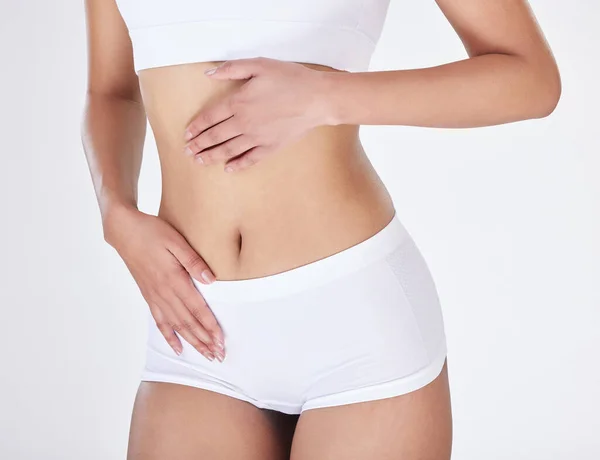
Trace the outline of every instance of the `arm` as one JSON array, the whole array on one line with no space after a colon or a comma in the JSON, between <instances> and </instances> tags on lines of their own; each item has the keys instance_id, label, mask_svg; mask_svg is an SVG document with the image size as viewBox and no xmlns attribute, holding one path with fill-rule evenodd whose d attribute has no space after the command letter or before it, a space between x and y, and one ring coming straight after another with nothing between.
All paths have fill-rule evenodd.
<instances>
[{"instance_id":1,"label":"arm","mask_svg":"<svg viewBox=\"0 0 600 460\"><path fill-rule=\"evenodd\" d=\"M215 317L191 279L207 284L214 281L214 275L202 257L196 253L183 236L162 218L140 212L137 207L137 188L146 129L146 116L142 101L138 78L134 71L132 46L127 29L114 0L85 0L88 41L88 84L82 124L82 141L101 213L105 240L116 249L131 273L148 305L159 330L176 353L181 354L183 346L177 333L209 360L224 359L223 333Z\"/></svg>"},{"instance_id":2,"label":"arm","mask_svg":"<svg viewBox=\"0 0 600 460\"><path fill-rule=\"evenodd\" d=\"M391 71L347 73L323 72L325 90L318 95L323 100L326 124L404 125L429 127L462 128L492 125L548 116L554 109L560 97L561 89L560 75L555 60L526 0L435 0L459 36L468 54L468 59L428 68Z\"/></svg>"},{"instance_id":3,"label":"arm","mask_svg":"<svg viewBox=\"0 0 600 460\"><path fill-rule=\"evenodd\" d=\"M109 217L127 208L137 209L137 186L141 166L143 147L146 131L146 116L141 97L138 80L133 67L132 48L126 27L113 0L87 0L85 5L88 40L88 82L81 131L82 141L102 217L105 239L109 238L107 229L112 221Z\"/></svg>"},{"instance_id":4,"label":"arm","mask_svg":"<svg viewBox=\"0 0 600 460\"><path fill-rule=\"evenodd\" d=\"M300 138L309 130L321 125L399 125L446 128L463 128L493 125L546 116L553 112L560 98L561 82L559 71L552 53L526 0L435 0L462 41L470 58L429 68L371 72L333 72L310 69L300 64L280 61L263 57L227 61L206 73L209 78L217 80L249 80L234 93L196 115L182 135L187 142L184 152L195 157L198 164L225 163L225 172L246 169L285 145Z\"/></svg>"}]
</instances>

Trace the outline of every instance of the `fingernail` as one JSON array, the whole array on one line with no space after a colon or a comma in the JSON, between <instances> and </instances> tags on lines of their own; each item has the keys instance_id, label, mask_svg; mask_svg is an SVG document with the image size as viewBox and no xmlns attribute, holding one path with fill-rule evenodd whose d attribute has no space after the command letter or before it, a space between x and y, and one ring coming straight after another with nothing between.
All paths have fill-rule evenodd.
<instances>
[{"instance_id":1,"label":"fingernail","mask_svg":"<svg viewBox=\"0 0 600 460\"><path fill-rule=\"evenodd\" d=\"M214 74L217 68L218 67L212 67L214 68L210 68L204 71L204 72L206 75L210 75Z\"/></svg>"},{"instance_id":2,"label":"fingernail","mask_svg":"<svg viewBox=\"0 0 600 460\"><path fill-rule=\"evenodd\" d=\"M224 345L222 341L218 338L214 337L213 340L213 342L218 349L223 350L224 350Z\"/></svg>"},{"instance_id":3,"label":"fingernail","mask_svg":"<svg viewBox=\"0 0 600 460\"><path fill-rule=\"evenodd\" d=\"M213 281L211 272L208 270L204 270L201 274L202 279L203 279L208 283L212 283Z\"/></svg>"},{"instance_id":4,"label":"fingernail","mask_svg":"<svg viewBox=\"0 0 600 460\"><path fill-rule=\"evenodd\" d=\"M189 156L190 156L194 153L193 152L189 146L186 146L184 150L184 153Z\"/></svg>"},{"instance_id":5,"label":"fingernail","mask_svg":"<svg viewBox=\"0 0 600 460\"><path fill-rule=\"evenodd\" d=\"M225 168L225 172L233 172L233 168L230 166L228 166Z\"/></svg>"},{"instance_id":6,"label":"fingernail","mask_svg":"<svg viewBox=\"0 0 600 460\"><path fill-rule=\"evenodd\" d=\"M216 356L219 361L219 362L223 362L224 360L224 354L222 352L218 351L215 354Z\"/></svg>"},{"instance_id":7,"label":"fingernail","mask_svg":"<svg viewBox=\"0 0 600 460\"><path fill-rule=\"evenodd\" d=\"M195 159L197 163L202 164L204 163L204 160L203 159L199 154Z\"/></svg>"},{"instance_id":8,"label":"fingernail","mask_svg":"<svg viewBox=\"0 0 600 460\"><path fill-rule=\"evenodd\" d=\"M176 349L174 349L175 353L178 355L180 355L182 352L182 350Z\"/></svg>"},{"instance_id":9,"label":"fingernail","mask_svg":"<svg viewBox=\"0 0 600 460\"><path fill-rule=\"evenodd\" d=\"M212 353L206 352L208 353L203 353L204 356L211 361L215 360L214 359L214 355Z\"/></svg>"},{"instance_id":10,"label":"fingernail","mask_svg":"<svg viewBox=\"0 0 600 460\"><path fill-rule=\"evenodd\" d=\"M188 130L186 130L184 135L184 139L187 141L188 141L193 137L192 133Z\"/></svg>"}]
</instances>

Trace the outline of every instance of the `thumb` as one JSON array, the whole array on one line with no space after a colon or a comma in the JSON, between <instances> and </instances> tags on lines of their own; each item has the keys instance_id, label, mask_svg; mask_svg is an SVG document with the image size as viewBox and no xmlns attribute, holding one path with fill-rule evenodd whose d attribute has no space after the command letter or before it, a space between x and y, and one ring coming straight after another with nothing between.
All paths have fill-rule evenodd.
<instances>
[{"instance_id":1,"label":"thumb","mask_svg":"<svg viewBox=\"0 0 600 460\"><path fill-rule=\"evenodd\" d=\"M185 269L189 273L191 277L205 284L209 284L216 280L216 278L214 274L200 255L186 242L178 242L169 246L168 249Z\"/></svg>"},{"instance_id":2,"label":"thumb","mask_svg":"<svg viewBox=\"0 0 600 460\"><path fill-rule=\"evenodd\" d=\"M264 68L265 64L263 58L259 57L258 58L240 59L227 61L220 65L206 70L205 74L211 78L231 80L248 79L258 75Z\"/></svg>"}]
</instances>

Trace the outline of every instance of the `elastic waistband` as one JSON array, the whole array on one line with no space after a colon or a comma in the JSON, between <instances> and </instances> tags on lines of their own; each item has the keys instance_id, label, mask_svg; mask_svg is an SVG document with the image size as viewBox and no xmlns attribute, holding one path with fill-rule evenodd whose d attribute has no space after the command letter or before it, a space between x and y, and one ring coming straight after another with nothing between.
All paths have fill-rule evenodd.
<instances>
[{"instance_id":1,"label":"elastic waistband","mask_svg":"<svg viewBox=\"0 0 600 460\"><path fill-rule=\"evenodd\" d=\"M193 282L208 303L212 301L241 303L259 301L290 295L331 282L341 277L352 273L382 259L394 250L410 236L395 212L391 220L385 227L370 237L348 248L326 257L292 269L275 274L261 277L237 280L217 280L210 284L204 284L192 277Z\"/></svg>"}]
</instances>

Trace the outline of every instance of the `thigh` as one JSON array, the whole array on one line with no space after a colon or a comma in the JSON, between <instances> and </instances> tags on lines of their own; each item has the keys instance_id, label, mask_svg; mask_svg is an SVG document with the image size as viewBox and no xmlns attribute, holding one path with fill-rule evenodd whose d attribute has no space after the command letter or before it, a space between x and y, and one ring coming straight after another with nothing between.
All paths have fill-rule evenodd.
<instances>
[{"instance_id":1,"label":"thigh","mask_svg":"<svg viewBox=\"0 0 600 460\"><path fill-rule=\"evenodd\" d=\"M292 444L291 460L335 460L339 459L352 460L449 460L451 455L452 435L452 421L447 362L445 362L441 372L431 383L413 392L390 398L331 407L306 410L300 416Z\"/></svg>"},{"instance_id":2,"label":"thigh","mask_svg":"<svg viewBox=\"0 0 600 460\"><path fill-rule=\"evenodd\" d=\"M171 383L142 381L136 394L131 421L127 460L232 460L287 460L297 417L255 407L251 404L225 395L194 387Z\"/></svg>"}]
</instances>

